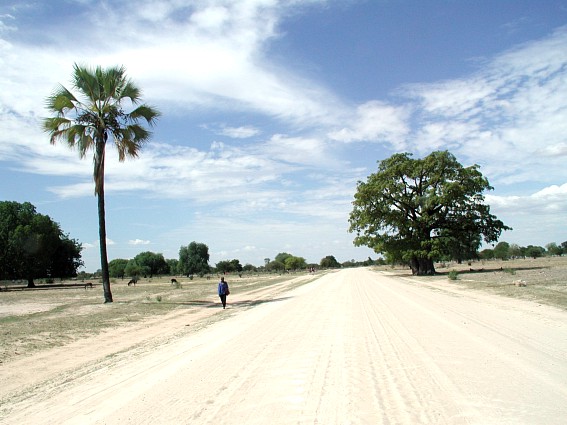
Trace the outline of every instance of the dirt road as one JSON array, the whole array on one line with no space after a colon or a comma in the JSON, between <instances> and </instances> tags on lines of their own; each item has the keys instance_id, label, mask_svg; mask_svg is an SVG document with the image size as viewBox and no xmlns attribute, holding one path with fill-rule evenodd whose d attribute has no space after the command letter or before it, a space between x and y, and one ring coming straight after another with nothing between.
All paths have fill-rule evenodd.
<instances>
[{"instance_id":1,"label":"dirt road","mask_svg":"<svg viewBox=\"0 0 567 425\"><path fill-rule=\"evenodd\" d=\"M29 390L29 396L8 406L0 424L396 424L567 424L567 313L536 304L460 290L446 280L426 284L366 269L352 269L329 274L298 289L282 294L246 309L234 304L245 300L248 294L231 294L228 309L213 312L229 317L151 349L123 353L82 371L66 382L60 380Z\"/></svg>"}]
</instances>

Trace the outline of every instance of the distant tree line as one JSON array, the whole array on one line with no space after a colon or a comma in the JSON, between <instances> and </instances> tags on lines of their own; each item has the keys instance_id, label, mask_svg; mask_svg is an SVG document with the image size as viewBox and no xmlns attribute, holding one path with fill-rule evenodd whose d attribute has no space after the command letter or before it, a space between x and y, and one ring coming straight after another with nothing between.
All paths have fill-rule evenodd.
<instances>
[{"instance_id":1,"label":"distant tree line","mask_svg":"<svg viewBox=\"0 0 567 425\"><path fill-rule=\"evenodd\" d=\"M567 241L565 241L560 244L553 242L547 244L545 248L540 246L529 245L526 247L522 247L516 244L510 244L504 241L499 243L492 249L484 249L479 254L479 259L497 259L506 260L514 258L537 258L545 256L559 256L567 254Z\"/></svg>"},{"instance_id":2,"label":"distant tree line","mask_svg":"<svg viewBox=\"0 0 567 425\"><path fill-rule=\"evenodd\" d=\"M84 264L81 258L82 245L62 232L58 223L54 222L49 216L38 213L30 202L23 203L4 201L0 203L0 280L27 280L29 288L35 286L34 279L45 279L50 282L57 278L88 277L88 273L84 272L78 273L78 269ZM304 258L284 252L277 254L274 260L264 259L265 265L258 267L251 264L242 265L238 259L219 261L213 268L209 264L209 249L206 244L193 241L186 246L180 246L178 259L165 259L163 254L147 251L139 253L132 259L115 259L109 262L109 275L114 278L150 277L164 275L203 276L210 273L274 272L278 273L319 268L337 268L343 266L331 255L324 257L319 264L308 264ZM357 264L354 260L343 265L349 267ZM100 269L95 275L101 276Z\"/></svg>"},{"instance_id":3,"label":"distant tree line","mask_svg":"<svg viewBox=\"0 0 567 425\"><path fill-rule=\"evenodd\" d=\"M88 277L89 273L76 271L84 264L81 258L81 244L62 232L61 227L47 216L38 213L32 203L0 202L0 280L22 279L27 281L30 288L35 286L34 279L45 278L52 281L57 278ZM139 253L133 259L115 259L109 262L109 273L112 278L135 278L167 275L202 276L212 273L232 273L255 272L280 273L293 271L370 266L374 265L397 264L395 256L359 261L352 260L339 263L333 255L326 256L317 263L308 263L304 258L284 252L277 254L274 260L265 257L263 266L255 266L251 264L242 265L238 259L222 260L213 266L209 265L209 248L206 244L193 241L186 246L180 246L178 259L165 259L163 254L147 251ZM477 252L472 252L466 260L490 259L535 258L546 256L558 256L567 254L567 241L560 244L553 242L544 247L531 245L524 247L506 242L500 242L493 247ZM462 260L447 253L440 257L440 261Z\"/></svg>"}]
</instances>

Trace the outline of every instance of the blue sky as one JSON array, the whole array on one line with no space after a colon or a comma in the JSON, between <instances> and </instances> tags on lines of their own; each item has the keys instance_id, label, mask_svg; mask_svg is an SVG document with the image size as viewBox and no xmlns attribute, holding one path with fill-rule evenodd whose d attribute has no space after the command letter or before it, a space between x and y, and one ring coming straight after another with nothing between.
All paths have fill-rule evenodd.
<instances>
[{"instance_id":1,"label":"blue sky","mask_svg":"<svg viewBox=\"0 0 567 425\"><path fill-rule=\"evenodd\" d=\"M118 163L115 150L107 152L106 191L109 258L131 258L143 251L161 253L167 258L178 258L179 248L195 241L209 245L211 265L228 258L258 265L284 251L316 263L329 254L341 261L377 257L370 249L353 246L347 223L357 182L376 170L377 162L397 152L410 152L418 158L440 149L451 151L463 165L478 164L495 189L485 196L493 213L514 229L500 238L511 243L542 245L567 241L567 0L374 0L309 0L93 1L89 0L1 1L0 12L0 200L30 202L61 225L63 230L82 244L86 271L99 269L97 213L90 158L80 160L77 153L62 145L52 146L40 127L45 99L59 83L69 87L73 63L108 66L125 65L128 75L143 89L144 99L164 113L139 159Z\"/></svg>"}]
</instances>

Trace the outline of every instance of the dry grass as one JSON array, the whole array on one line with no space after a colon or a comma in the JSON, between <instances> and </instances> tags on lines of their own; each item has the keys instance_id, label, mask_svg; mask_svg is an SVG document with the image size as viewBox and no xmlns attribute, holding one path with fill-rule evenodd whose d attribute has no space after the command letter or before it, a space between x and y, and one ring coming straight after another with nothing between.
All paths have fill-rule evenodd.
<instances>
[{"instance_id":1,"label":"dry grass","mask_svg":"<svg viewBox=\"0 0 567 425\"><path fill-rule=\"evenodd\" d=\"M111 285L114 301L110 304L103 304L102 284L93 280L94 289L85 289L82 282L65 282L53 286L39 285L37 289L25 289L21 286L3 286L0 295L0 362L9 360L15 356L31 354L51 347L60 346L77 339L95 334L111 328L165 314L177 309L185 309L208 308L216 301L217 279L195 278L191 280L184 278L177 278L182 287L171 286L170 278L141 279L136 286L127 286L128 280L112 280ZM233 292L251 291L268 287L293 278L298 275L251 275L240 278L236 276L227 278Z\"/></svg>"},{"instance_id":2,"label":"dry grass","mask_svg":"<svg viewBox=\"0 0 567 425\"><path fill-rule=\"evenodd\" d=\"M455 264L447 265L443 268L438 267L437 271L443 275L448 275L453 270L458 272L457 280L450 280L454 284L477 290L481 290L498 295L528 300L557 307L567 310L567 257L547 257L536 259L518 259L506 261L484 261L461 265ZM517 281L522 281L527 286L516 286Z\"/></svg>"}]
</instances>

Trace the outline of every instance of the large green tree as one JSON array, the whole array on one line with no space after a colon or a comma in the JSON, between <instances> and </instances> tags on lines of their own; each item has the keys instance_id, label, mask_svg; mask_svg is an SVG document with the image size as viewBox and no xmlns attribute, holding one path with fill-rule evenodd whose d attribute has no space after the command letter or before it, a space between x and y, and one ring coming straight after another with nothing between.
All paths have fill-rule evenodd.
<instances>
[{"instance_id":1,"label":"large green tree","mask_svg":"<svg viewBox=\"0 0 567 425\"><path fill-rule=\"evenodd\" d=\"M35 286L34 279L44 277L69 277L76 276L77 269L84 264L81 259L81 245L63 233L58 223L53 222L49 216L37 213L35 208L29 201L22 204L17 202L3 201L0 205L0 279L26 279L30 288Z\"/></svg>"},{"instance_id":2,"label":"large green tree","mask_svg":"<svg viewBox=\"0 0 567 425\"><path fill-rule=\"evenodd\" d=\"M329 255L320 260L320 266L323 268L340 268L341 264L337 261L335 257L331 255Z\"/></svg>"},{"instance_id":3,"label":"large green tree","mask_svg":"<svg viewBox=\"0 0 567 425\"><path fill-rule=\"evenodd\" d=\"M148 276L167 274L169 273L169 267L165 259L161 253L155 253L148 251L147 252L143 252L135 256L134 258L137 263L142 269L144 275L150 275Z\"/></svg>"},{"instance_id":4,"label":"large green tree","mask_svg":"<svg viewBox=\"0 0 567 425\"><path fill-rule=\"evenodd\" d=\"M179 254L178 273L187 276L196 274L201 276L209 272L210 268L208 264L209 258L209 250L206 244L193 241L187 246L180 247Z\"/></svg>"},{"instance_id":5,"label":"large green tree","mask_svg":"<svg viewBox=\"0 0 567 425\"><path fill-rule=\"evenodd\" d=\"M292 256L288 256L285 260L284 264L287 270L297 270L306 268L307 266L306 260L302 257Z\"/></svg>"},{"instance_id":6,"label":"large green tree","mask_svg":"<svg viewBox=\"0 0 567 425\"><path fill-rule=\"evenodd\" d=\"M219 272L227 273L234 272L242 272L243 268L239 260L238 259L235 259L231 260L223 260L219 262L215 265L216 270Z\"/></svg>"},{"instance_id":7,"label":"large green tree","mask_svg":"<svg viewBox=\"0 0 567 425\"><path fill-rule=\"evenodd\" d=\"M275 260L276 261L280 262L285 264L286 259L293 256L290 254L285 252L281 252L276 255Z\"/></svg>"},{"instance_id":8,"label":"large green tree","mask_svg":"<svg viewBox=\"0 0 567 425\"><path fill-rule=\"evenodd\" d=\"M349 220L350 226L349 231L357 233L354 242L357 246L366 245L378 253L383 253L392 261L408 264L414 275L435 274L434 261L448 255L456 249L477 250L482 237L488 244L497 241L502 231L511 229L490 213L490 207L484 203L484 191L493 189L486 178L480 173L478 165L463 167L452 154L446 151L436 151L421 159L413 159L410 153L398 153L378 163L378 171L370 175L365 182L358 183Z\"/></svg>"},{"instance_id":9,"label":"large green tree","mask_svg":"<svg viewBox=\"0 0 567 425\"><path fill-rule=\"evenodd\" d=\"M172 275L174 275L178 273L178 268L179 260L177 259L166 259L169 269L168 273Z\"/></svg>"},{"instance_id":10,"label":"large green tree","mask_svg":"<svg viewBox=\"0 0 567 425\"><path fill-rule=\"evenodd\" d=\"M125 269L128 263L128 259L114 259L109 262L109 276L115 278L121 278L123 279L125 275Z\"/></svg>"},{"instance_id":11,"label":"large green tree","mask_svg":"<svg viewBox=\"0 0 567 425\"><path fill-rule=\"evenodd\" d=\"M494 257L498 259L504 260L508 260L510 256L509 252L510 250L510 245L508 242L502 241L497 244L494 248Z\"/></svg>"},{"instance_id":12,"label":"large green tree","mask_svg":"<svg viewBox=\"0 0 567 425\"><path fill-rule=\"evenodd\" d=\"M265 265L265 269L270 272L274 271L278 272L279 271L284 271L285 269L285 264L280 261L274 260Z\"/></svg>"},{"instance_id":13,"label":"large green tree","mask_svg":"<svg viewBox=\"0 0 567 425\"><path fill-rule=\"evenodd\" d=\"M159 115L157 110L141 102L141 90L126 76L125 67L112 67L105 69L98 67L93 69L75 64L72 83L75 94L61 84L47 99L47 109L56 115L43 120L43 128L50 136L50 141L53 145L58 141L64 142L71 148L76 148L83 159L89 151L93 150L95 193L98 201L99 235L102 279L105 303L113 301L110 284L107 255L104 185L105 153L107 142L113 142L118 151L119 161L124 161L126 157L137 157L142 147L150 138L151 134L141 123L153 126Z\"/></svg>"}]
</instances>

